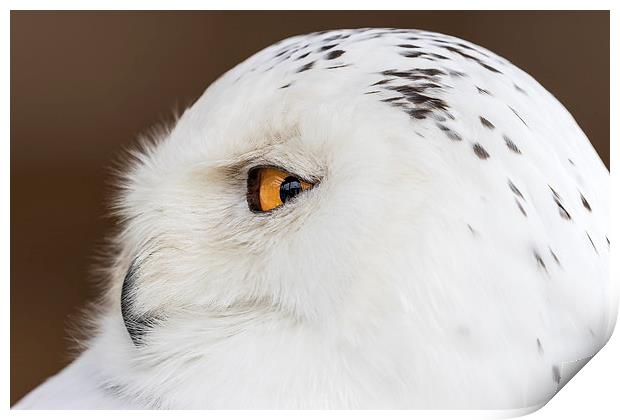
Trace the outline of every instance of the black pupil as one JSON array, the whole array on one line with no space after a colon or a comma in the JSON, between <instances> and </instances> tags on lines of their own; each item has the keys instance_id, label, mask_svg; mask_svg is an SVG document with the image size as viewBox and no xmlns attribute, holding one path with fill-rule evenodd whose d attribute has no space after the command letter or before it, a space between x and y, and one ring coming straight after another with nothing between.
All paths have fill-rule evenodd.
<instances>
[{"instance_id":1,"label":"black pupil","mask_svg":"<svg viewBox=\"0 0 620 420\"><path fill-rule=\"evenodd\" d=\"M296 177L292 176L288 176L288 177L284 179L280 186L280 198L282 203L286 203L286 201L294 197L302 191L301 183Z\"/></svg>"}]
</instances>

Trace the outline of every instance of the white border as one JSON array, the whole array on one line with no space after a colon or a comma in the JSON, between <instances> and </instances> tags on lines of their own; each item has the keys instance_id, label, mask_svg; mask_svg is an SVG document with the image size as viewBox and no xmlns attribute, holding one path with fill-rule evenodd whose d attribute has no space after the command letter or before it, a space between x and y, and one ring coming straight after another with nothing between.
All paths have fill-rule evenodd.
<instances>
[{"instance_id":1,"label":"white border","mask_svg":"<svg viewBox=\"0 0 620 420\"><path fill-rule=\"evenodd\" d=\"M10 70L8 65L10 46L10 10L46 9L52 7L57 10L83 9L88 10L117 9L121 10L138 9L143 5L155 10L177 9L196 10L206 7L213 10L246 9L256 9L257 2L232 0L207 3L193 0L177 0L173 2L157 0L142 2L123 0L91 1L87 3L76 1L57 1L52 5L49 1L8 1L2 20L2 53L5 63L2 68L4 82L4 96L2 117L4 132L3 152L0 156L2 198L2 265L6 280L2 282L3 299L2 322L5 343L9 342L10 286L10 140ZM595 419L620 418L620 405L617 400L619 385L616 375L620 370L620 339L616 333L605 347L542 409L530 414L528 418L545 419ZM86 413L78 411L21 412L11 411L10 416L33 418L44 414L46 418L107 418L111 415L123 417L154 419L166 416L236 418L248 416L255 418L323 417L362 418L372 417L463 418L496 418L527 414L527 411L514 412L438 411L384 411L380 412L332 411L291 412L283 411L218 411L202 412L198 411L170 412L122 412L90 411ZM565 8L578 8L585 5L588 9L611 10L611 116L618 116L620 109L618 105L618 29L619 19L611 1L592 0L587 3L572 1L557 2L524 0L517 2L470 1L466 5L475 9L517 10L532 9L542 9L558 10L555 6L561 5ZM379 5L388 10L415 8L421 10L442 10L459 9L464 3L459 1L425 2L415 1L347 2L316 0L312 2L270 1L261 1L259 5L267 9L312 10L328 9L355 10L351 8L371 10ZM610 239L615 244L611 248L611 277L616 280L620 278L617 242L619 225L612 215ZM9 346L5 344L1 349L4 361L1 391L8 401L3 414L7 414L10 383L10 365ZM611 162L618 162L618 117L611 120ZM620 214L618 202L618 176L612 172L611 214Z\"/></svg>"}]
</instances>

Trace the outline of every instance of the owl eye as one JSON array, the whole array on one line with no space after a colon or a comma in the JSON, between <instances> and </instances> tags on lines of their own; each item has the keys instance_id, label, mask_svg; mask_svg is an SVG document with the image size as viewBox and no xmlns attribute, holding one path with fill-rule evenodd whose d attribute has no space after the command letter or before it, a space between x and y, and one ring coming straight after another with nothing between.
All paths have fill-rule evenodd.
<instances>
[{"instance_id":1,"label":"owl eye","mask_svg":"<svg viewBox=\"0 0 620 420\"><path fill-rule=\"evenodd\" d=\"M250 170L248 174L247 199L249 207L252 211L259 212L266 212L281 206L302 192L313 187L314 184L309 183L302 180L296 175L275 168L267 167L258 167Z\"/></svg>"}]
</instances>

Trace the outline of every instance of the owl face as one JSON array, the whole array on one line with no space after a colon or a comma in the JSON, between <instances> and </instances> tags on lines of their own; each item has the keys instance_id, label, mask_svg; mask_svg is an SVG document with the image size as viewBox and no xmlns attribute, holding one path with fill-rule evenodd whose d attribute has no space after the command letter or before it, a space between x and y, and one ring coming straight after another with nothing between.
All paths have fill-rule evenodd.
<instances>
[{"instance_id":1,"label":"owl face","mask_svg":"<svg viewBox=\"0 0 620 420\"><path fill-rule=\"evenodd\" d=\"M178 312L224 313L252 308L260 313L266 311L296 320L327 323L347 312L362 314L381 300L373 290L395 291L394 277L402 277L414 261L411 252L416 236L416 215L428 200L424 169L430 162L419 159L407 117L362 94L344 98L339 89L321 89L320 82L268 92L253 86L261 82L261 77L226 86L225 95L218 95L218 83L181 117L173 128L138 156L124 183L119 209L126 222L123 240L133 258L124 280L122 303L125 320L134 342L144 341L155 324L163 327Z\"/></svg>"}]
</instances>

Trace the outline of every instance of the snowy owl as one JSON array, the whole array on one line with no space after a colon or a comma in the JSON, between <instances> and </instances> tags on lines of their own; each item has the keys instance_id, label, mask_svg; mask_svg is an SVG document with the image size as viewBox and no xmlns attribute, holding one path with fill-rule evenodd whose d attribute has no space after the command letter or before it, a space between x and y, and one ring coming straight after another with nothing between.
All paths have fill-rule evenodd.
<instances>
[{"instance_id":1,"label":"snowy owl","mask_svg":"<svg viewBox=\"0 0 620 420\"><path fill-rule=\"evenodd\" d=\"M616 304L609 275L608 207L609 173L581 129L565 108L532 77L492 52L464 40L428 31L392 29L357 29L319 32L290 38L262 50L220 77L168 130L143 143L123 174L114 208L122 223L109 267L109 287L89 326L90 336L77 360L21 400L16 408L339 408L518 409L543 405L605 344L613 330Z\"/></svg>"}]
</instances>

